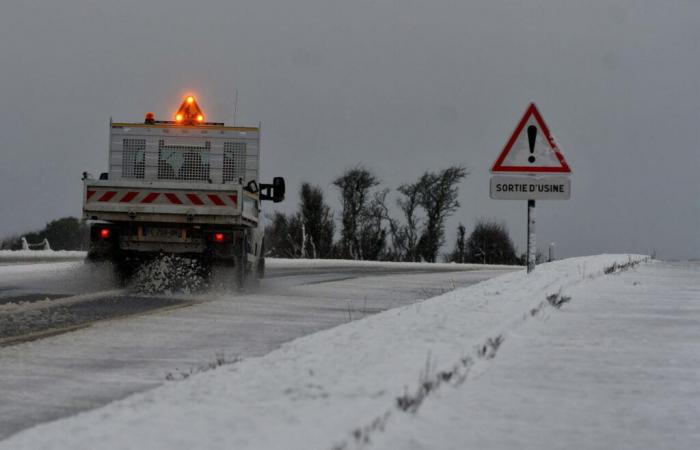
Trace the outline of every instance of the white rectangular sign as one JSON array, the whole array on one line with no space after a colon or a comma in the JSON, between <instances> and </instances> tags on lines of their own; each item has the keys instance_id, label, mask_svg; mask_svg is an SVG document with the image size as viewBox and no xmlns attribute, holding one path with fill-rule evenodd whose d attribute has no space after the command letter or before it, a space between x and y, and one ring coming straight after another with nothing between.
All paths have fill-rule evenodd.
<instances>
[{"instance_id":1,"label":"white rectangular sign","mask_svg":"<svg viewBox=\"0 0 700 450\"><path fill-rule=\"evenodd\" d=\"M491 177L490 186L490 197L494 199L517 200L569 200L571 193L571 182L568 176L541 176L541 177L518 175L495 175Z\"/></svg>"}]
</instances>

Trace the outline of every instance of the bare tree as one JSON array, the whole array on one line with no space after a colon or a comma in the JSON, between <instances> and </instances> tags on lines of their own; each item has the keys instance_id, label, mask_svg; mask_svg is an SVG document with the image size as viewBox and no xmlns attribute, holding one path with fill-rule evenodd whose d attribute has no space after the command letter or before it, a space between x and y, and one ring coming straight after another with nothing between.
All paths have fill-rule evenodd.
<instances>
[{"instance_id":1,"label":"bare tree","mask_svg":"<svg viewBox=\"0 0 700 450\"><path fill-rule=\"evenodd\" d=\"M291 258L326 258L331 256L333 249L334 222L331 210L324 202L322 189L304 182L299 190L300 195L299 212L289 215L276 211L270 219L270 223L265 230L265 241L266 253L271 256Z\"/></svg>"},{"instance_id":2,"label":"bare tree","mask_svg":"<svg viewBox=\"0 0 700 450\"><path fill-rule=\"evenodd\" d=\"M347 170L332 183L340 189L342 208L342 220L341 239L339 245L341 256L353 259L365 259L362 250L360 229L362 220L367 218L367 208L370 201L370 190L379 184L378 178L364 167L358 166Z\"/></svg>"},{"instance_id":3,"label":"bare tree","mask_svg":"<svg viewBox=\"0 0 700 450\"><path fill-rule=\"evenodd\" d=\"M418 233L419 220L417 216L418 200L421 185L417 182L412 184L403 184L397 189L404 197L397 199L397 204L402 212L405 224L400 225L395 221L390 222L393 241L395 259L403 261L420 261L420 255L418 250L419 232Z\"/></svg>"},{"instance_id":4,"label":"bare tree","mask_svg":"<svg viewBox=\"0 0 700 450\"><path fill-rule=\"evenodd\" d=\"M466 232L465 226L461 223L459 223L457 231L457 237L454 250L452 254L449 259L453 262L459 263L463 263L467 262Z\"/></svg>"},{"instance_id":5,"label":"bare tree","mask_svg":"<svg viewBox=\"0 0 700 450\"><path fill-rule=\"evenodd\" d=\"M464 166L453 166L436 173L430 172L424 173L418 181L418 204L425 210L426 220L418 245L420 254L425 261L435 262L440 248L444 243L444 222L459 206L457 185L469 174Z\"/></svg>"},{"instance_id":6,"label":"bare tree","mask_svg":"<svg viewBox=\"0 0 700 450\"><path fill-rule=\"evenodd\" d=\"M387 236L388 232L387 227L387 223L391 229L392 220L389 215L386 205L386 197L389 193L389 189L385 189L374 193L366 208L362 211L360 221L359 229L361 254L363 259L372 260L382 260L387 258L386 249Z\"/></svg>"},{"instance_id":7,"label":"bare tree","mask_svg":"<svg viewBox=\"0 0 700 450\"><path fill-rule=\"evenodd\" d=\"M332 213L329 206L325 203L322 188L303 182L300 191L300 212L301 220L304 225L305 237L303 251L306 257L317 258L327 258L331 256L333 245L333 238L335 226Z\"/></svg>"},{"instance_id":8,"label":"bare tree","mask_svg":"<svg viewBox=\"0 0 700 450\"><path fill-rule=\"evenodd\" d=\"M264 240L267 255L276 257L293 258L299 258L304 256L303 251L304 232L302 227L303 223L299 214L288 216L276 210L271 218L271 223L265 229L265 236Z\"/></svg>"}]
</instances>

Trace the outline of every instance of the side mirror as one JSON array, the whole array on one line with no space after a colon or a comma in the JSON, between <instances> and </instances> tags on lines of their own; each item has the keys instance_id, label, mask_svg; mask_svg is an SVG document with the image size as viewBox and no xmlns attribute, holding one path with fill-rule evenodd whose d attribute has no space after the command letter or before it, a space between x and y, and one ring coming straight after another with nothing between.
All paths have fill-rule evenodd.
<instances>
[{"instance_id":1,"label":"side mirror","mask_svg":"<svg viewBox=\"0 0 700 450\"><path fill-rule=\"evenodd\" d=\"M273 202L278 203L283 201L285 197L286 188L285 179L282 177L273 177Z\"/></svg>"},{"instance_id":2,"label":"side mirror","mask_svg":"<svg viewBox=\"0 0 700 450\"><path fill-rule=\"evenodd\" d=\"M283 201L285 197L285 193L286 189L285 181L283 177L273 177L273 184L260 184L259 187L260 196L260 200L272 200L275 204Z\"/></svg>"}]
</instances>

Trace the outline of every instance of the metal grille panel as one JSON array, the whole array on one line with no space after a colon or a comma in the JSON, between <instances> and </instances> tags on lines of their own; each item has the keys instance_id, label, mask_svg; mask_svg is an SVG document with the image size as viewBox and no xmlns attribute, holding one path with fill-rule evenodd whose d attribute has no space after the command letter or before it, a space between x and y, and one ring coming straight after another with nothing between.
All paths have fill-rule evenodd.
<instances>
[{"instance_id":1,"label":"metal grille panel","mask_svg":"<svg viewBox=\"0 0 700 450\"><path fill-rule=\"evenodd\" d=\"M246 143L224 142L224 149L223 172L223 182L237 182L241 179L245 179L246 163Z\"/></svg>"},{"instance_id":2,"label":"metal grille panel","mask_svg":"<svg viewBox=\"0 0 700 450\"><path fill-rule=\"evenodd\" d=\"M145 159L146 139L123 139L122 171L122 178L130 178L143 179L145 170Z\"/></svg>"},{"instance_id":3,"label":"metal grille panel","mask_svg":"<svg viewBox=\"0 0 700 450\"><path fill-rule=\"evenodd\" d=\"M170 180L193 181L207 181L210 177L210 155L211 143L207 140L204 146L172 145L165 145L164 140L160 140L158 147L158 179Z\"/></svg>"}]
</instances>

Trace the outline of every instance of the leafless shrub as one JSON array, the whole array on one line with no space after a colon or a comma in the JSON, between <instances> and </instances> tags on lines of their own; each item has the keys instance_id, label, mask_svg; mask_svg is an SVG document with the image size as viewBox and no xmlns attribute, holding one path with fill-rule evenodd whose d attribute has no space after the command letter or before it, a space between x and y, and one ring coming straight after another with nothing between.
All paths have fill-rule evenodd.
<instances>
[{"instance_id":1,"label":"leafless shrub","mask_svg":"<svg viewBox=\"0 0 700 450\"><path fill-rule=\"evenodd\" d=\"M458 364L447 370L435 372L429 353L425 366L419 377L419 383L414 393L410 393L405 389L404 394L396 398L396 405L399 410L412 413L417 412L426 397L445 383L449 383L456 386L464 382L470 368L473 364L473 359L467 356L463 357Z\"/></svg>"},{"instance_id":2,"label":"leafless shrub","mask_svg":"<svg viewBox=\"0 0 700 450\"><path fill-rule=\"evenodd\" d=\"M173 372L168 372L164 378L168 381L184 380L193 375L212 370L227 364L234 364L240 361L242 359L237 356L230 360L225 357L224 353L220 352L215 354L215 359L208 363L198 366L192 367L188 370L184 371L177 369Z\"/></svg>"},{"instance_id":3,"label":"leafless shrub","mask_svg":"<svg viewBox=\"0 0 700 450\"><path fill-rule=\"evenodd\" d=\"M549 295L546 298L547 302L556 309L560 309L563 304L567 303L571 300L571 296L562 295L561 290L560 292Z\"/></svg>"},{"instance_id":4,"label":"leafless shrub","mask_svg":"<svg viewBox=\"0 0 700 450\"><path fill-rule=\"evenodd\" d=\"M642 262L646 262L650 258L645 258L641 260L633 261L630 255L627 262L622 264L614 263L610 266L605 268L604 271L605 274L611 274L625 271L635 267Z\"/></svg>"},{"instance_id":5,"label":"leafless shrub","mask_svg":"<svg viewBox=\"0 0 700 450\"><path fill-rule=\"evenodd\" d=\"M493 338L487 338L485 342L477 348L477 354L480 358L487 359L493 359L495 356L499 348L504 341L503 335L499 335Z\"/></svg>"},{"instance_id":6,"label":"leafless shrub","mask_svg":"<svg viewBox=\"0 0 700 450\"><path fill-rule=\"evenodd\" d=\"M387 411L382 415L375 418L372 422L367 425L354 429L351 433L354 439L356 444L362 445L366 445L370 443L370 437L374 431L384 431L386 423L391 415L391 411Z\"/></svg>"}]
</instances>

